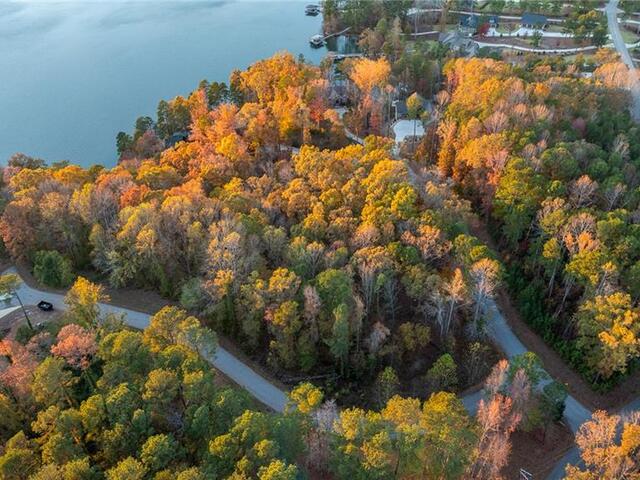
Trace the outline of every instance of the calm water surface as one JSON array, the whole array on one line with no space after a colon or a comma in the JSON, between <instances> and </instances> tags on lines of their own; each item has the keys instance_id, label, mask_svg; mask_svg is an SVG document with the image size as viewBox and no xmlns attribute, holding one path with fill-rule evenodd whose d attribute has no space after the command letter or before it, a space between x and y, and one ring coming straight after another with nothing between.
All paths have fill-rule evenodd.
<instances>
[{"instance_id":1,"label":"calm water surface","mask_svg":"<svg viewBox=\"0 0 640 480\"><path fill-rule=\"evenodd\" d=\"M321 30L321 17L304 16L305 1L274 2L265 0L243 1L99 2L86 0L82 2L0 2L0 163L4 164L13 152L23 152L49 161L66 160L86 166L96 163L115 165L115 136L119 130L131 131L135 118L141 115L155 116L157 101L192 91L201 79L227 81L230 72L281 50L287 50L318 63L326 51L311 49L308 38Z\"/></svg>"}]
</instances>

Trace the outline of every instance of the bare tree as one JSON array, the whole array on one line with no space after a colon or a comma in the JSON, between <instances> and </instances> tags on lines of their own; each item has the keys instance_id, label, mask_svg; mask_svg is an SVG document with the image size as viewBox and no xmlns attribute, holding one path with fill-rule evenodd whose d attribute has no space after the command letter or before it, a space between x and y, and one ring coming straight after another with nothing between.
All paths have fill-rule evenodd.
<instances>
[{"instance_id":1,"label":"bare tree","mask_svg":"<svg viewBox=\"0 0 640 480\"><path fill-rule=\"evenodd\" d=\"M506 114L500 111L497 111L484 120L484 126L487 132L491 134L500 132L505 129L508 125L509 120Z\"/></svg>"},{"instance_id":2,"label":"bare tree","mask_svg":"<svg viewBox=\"0 0 640 480\"><path fill-rule=\"evenodd\" d=\"M513 410L513 401L508 397L496 393L489 401L481 400L478 407L477 419L480 432L478 443L476 461L471 465L469 473L471 478L478 480L500 479L500 471L507 463L511 449L510 436L521 420L521 416Z\"/></svg>"},{"instance_id":3,"label":"bare tree","mask_svg":"<svg viewBox=\"0 0 640 480\"><path fill-rule=\"evenodd\" d=\"M473 321L476 326L480 318L485 312L488 301L493 298L499 279L500 267L497 261L488 258L484 258L473 264L470 271L470 275L472 282L472 297L475 303L473 317Z\"/></svg>"},{"instance_id":4,"label":"bare tree","mask_svg":"<svg viewBox=\"0 0 640 480\"><path fill-rule=\"evenodd\" d=\"M603 195L603 198L605 202L605 207L607 211L612 211L623 197L627 190L627 186L621 183L616 183L616 184L606 189Z\"/></svg>"},{"instance_id":5,"label":"bare tree","mask_svg":"<svg viewBox=\"0 0 640 480\"><path fill-rule=\"evenodd\" d=\"M440 333L442 338L445 338L449 333L454 317L454 313L457 307L467 299L468 292L464 277L461 270L458 267L454 272L453 277L445 284L446 313L442 317L442 321L440 324Z\"/></svg>"},{"instance_id":6,"label":"bare tree","mask_svg":"<svg viewBox=\"0 0 640 480\"><path fill-rule=\"evenodd\" d=\"M495 364L485 381L484 390L488 396L492 396L498 393L504 385L506 381L509 365L507 360L503 359Z\"/></svg>"},{"instance_id":7,"label":"bare tree","mask_svg":"<svg viewBox=\"0 0 640 480\"><path fill-rule=\"evenodd\" d=\"M316 427L311 430L308 439L308 453L306 457L308 465L323 472L327 472L327 468L330 463L330 441L335 423L339 416L337 406L334 400L330 400L325 402L311 414Z\"/></svg>"},{"instance_id":8,"label":"bare tree","mask_svg":"<svg viewBox=\"0 0 640 480\"><path fill-rule=\"evenodd\" d=\"M317 319L322 307L321 299L315 287L306 284L303 291L304 303L304 311L303 315L312 341L317 342L320 336L318 326Z\"/></svg>"},{"instance_id":9,"label":"bare tree","mask_svg":"<svg viewBox=\"0 0 640 480\"><path fill-rule=\"evenodd\" d=\"M594 181L587 175L583 175L571 184L570 189L571 200L576 208L580 208L588 206L592 204L594 199L595 194L598 188L598 183Z\"/></svg>"}]
</instances>

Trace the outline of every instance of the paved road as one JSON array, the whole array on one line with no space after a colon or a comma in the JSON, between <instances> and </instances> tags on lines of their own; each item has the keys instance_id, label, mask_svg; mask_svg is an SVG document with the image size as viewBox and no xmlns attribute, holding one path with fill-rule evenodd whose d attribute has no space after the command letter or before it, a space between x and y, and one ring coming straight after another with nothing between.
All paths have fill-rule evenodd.
<instances>
[{"instance_id":1,"label":"paved road","mask_svg":"<svg viewBox=\"0 0 640 480\"><path fill-rule=\"evenodd\" d=\"M280 412L284 410L287 400L287 394L272 384L222 347L218 346L214 358L207 359L213 366L246 390L259 401L275 411ZM53 304L55 309L63 310L65 308L63 295L41 291L29 287L25 282L18 288L18 294L25 305L34 305L43 299ZM148 314L107 304L100 304L100 309L104 313L124 314L126 323L131 326L142 330L149 324L150 318ZM2 273L17 273L13 267Z\"/></svg>"},{"instance_id":2,"label":"paved road","mask_svg":"<svg viewBox=\"0 0 640 480\"><path fill-rule=\"evenodd\" d=\"M495 342L503 352L506 358L510 359L528 351L526 348L509 327L504 317L493 300L489 304L487 310L487 333ZM571 431L575 434L582 423L591 418L592 412L571 395L566 398L566 405L564 414L565 420ZM557 462L552 474L549 478L555 480L564 478L565 466L569 463L575 464L580 458L578 450L574 447L559 461ZM475 414L477 410L477 404L482 397L482 390L466 396L462 399L464 406L470 413ZM424 183L419 173L413 168L409 162L405 162L407 166L410 180L421 196L424 191L423 187Z\"/></svg>"},{"instance_id":3,"label":"paved road","mask_svg":"<svg viewBox=\"0 0 640 480\"><path fill-rule=\"evenodd\" d=\"M442 8L411 8L407 10L407 15L410 16L415 15L416 13L420 14L425 13L437 13L442 12ZM449 13L454 14L477 15L477 12L468 11L464 10L448 10ZM500 19L513 20L521 20L522 16L514 16L498 14L494 16L496 16ZM548 17L547 20L550 23L562 23L564 19L560 18Z\"/></svg>"},{"instance_id":4,"label":"paved road","mask_svg":"<svg viewBox=\"0 0 640 480\"><path fill-rule=\"evenodd\" d=\"M527 349L509 327L503 315L498 308L495 301L491 300L487 309L487 333L489 337L493 339L500 348L507 359L527 352ZM574 434L583 422L591 417L591 411L585 407L575 398L570 395L566 399L565 419ZM407 166L410 180L421 196L424 192L424 182L420 174L411 166L409 162L404 162Z\"/></svg>"},{"instance_id":5,"label":"paved road","mask_svg":"<svg viewBox=\"0 0 640 480\"><path fill-rule=\"evenodd\" d=\"M557 462L549 476L548 475L547 480L563 480L565 477L565 473L567 465L578 465L582 463L582 460L578 448L574 446Z\"/></svg>"},{"instance_id":6,"label":"paved road","mask_svg":"<svg viewBox=\"0 0 640 480\"><path fill-rule=\"evenodd\" d=\"M623 39L618 22L618 6L619 0L610 0L605 9L608 23L608 28L615 47L621 57L622 61L626 64L630 71L630 78L631 84L630 89L632 97L633 103L631 111L633 117L636 121L640 121L640 80L638 71L635 67L633 60Z\"/></svg>"},{"instance_id":7,"label":"paved road","mask_svg":"<svg viewBox=\"0 0 640 480\"><path fill-rule=\"evenodd\" d=\"M566 48L549 48L525 47L517 45L502 43L493 43L480 40L473 40L480 47L502 48L525 52L531 52L541 54L570 54L597 50L597 47L593 46Z\"/></svg>"},{"instance_id":8,"label":"paved road","mask_svg":"<svg viewBox=\"0 0 640 480\"><path fill-rule=\"evenodd\" d=\"M633 117L636 121L640 121L640 79L632 58L622 37L619 26L618 19L618 6L619 0L610 0L605 9L607 17L609 32L615 47L624 62L630 70L631 85L630 89L633 103L631 107L631 112ZM549 477L549 480L560 480L564 478L565 467L569 464L577 465L582 462L578 449L575 447L568 451L562 459L558 461ZM640 410L640 396L621 409L622 414Z\"/></svg>"},{"instance_id":9,"label":"paved road","mask_svg":"<svg viewBox=\"0 0 640 480\"><path fill-rule=\"evenodd\" d=\"M219 346L216 351L216 358L211 361L212 365L249 392L258 400L276 411L283 411L287 400L287 395L258 374L223 348ZM34 305L43 299L53 304L55 309L61 310L65 309L64 299L63 295L37 290L23 282L18 289L18 294L25 305ZM150 318L148 314L115 306L110 304L100 304L101 311L105 313L124 314L126 323L134 328L143 329L149 324ZM502 332L498 337L508 339L505 344L511 356L524 352L524 348L514 336L509 337L508 332ZM472 414L477 413L477 405L482 396L482 391L478 391L463 397L463 403L468 411ZM17 305L0 310L0 318L18 308ZM12 267L2 273L17 273L16 269ZM503 330L499 327L498 332Z\"/></svg>"},{"instance_id":10,"label":"paved road","mask_svg":"<svg viewBox=\"0 0 640 480\"><path fill-rule=\"evenodd\" d=\"M489 314L490 320L488 326L489 335L493 338L503 351L508 358L528 351L509 327L502 314L498 309L494 301L489 308ZM564 420L571 429L572 433L576 433L580 425L591 418L592 412L571 395L567 395L564 416ZM581 461L579 452L576 447L572 447L561 459L557 461L554 468L548 478L550 480L560 480L565 478L565 469L568 464L576 464Z\"/></svg>"},{"instance_id":11,"label":"paved road","mask_svg":"<svg viewBox=\"0 0 640 480\"><path fill-rule=\"evenodd\" d=\"M568 464L577 465L582 465L583 463L578 450L577 447L573 447L559 460L547 480L561 480L565 478L565 469ZM621 409L618 413L624 416L625 415L634 412L640 411L640 396L623 407Z\"/></svg>"},{"instance_id":12,"label":"paved road","mask_svg":"<svg viewBox=\"0 0 640 480\"><path fill-rule=\"evenodd\" d=\"M488 331L489 335L500 347L508 359L524 353L528 351L513 332L506 322L504 317L492 300L488 310L488 316L490 319L488 323ZM580 403L577 399L570 395L566 398L565 420L570 428L575 433L583 422L591 418L591 411Z\"/></svg>"},{"instance_id":13,"label":"paved road","mask_svg":"<svg viewBox=\"0 0 640 480\"><path fill-rule=\"evenodd\" d=\"M488 305L487 314L488 319L487 326L487 334L493 339L503 352L506 358L510 359L528 351L510 328L493 299ZM572 396L567 395L564 418L571 431L575 434L581 425L592 417L592 412ZM578 449L574 446L558 461L549 477L550 480L562 480L565 476L565 469L568 464L577 464L581 461ZM424 181L421 174L405 159L410 181L421 196L424 195ZM462 398L463 405L470 413L475 415L478 403L483 396L483 391L477 391ZM636 401L629 403L622 411L629 411L640 410L640 397ZM346 130L347 135L352 141L363 144L363 139Z\"/></svg>"}]
</instances>

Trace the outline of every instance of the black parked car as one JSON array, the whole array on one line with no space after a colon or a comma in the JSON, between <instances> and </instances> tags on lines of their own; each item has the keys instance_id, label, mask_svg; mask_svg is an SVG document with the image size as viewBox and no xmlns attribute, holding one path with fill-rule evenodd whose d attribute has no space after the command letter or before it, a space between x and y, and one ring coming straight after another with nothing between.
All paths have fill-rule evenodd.
<instances>
[{"instance_id":1,"label":"black parked car","mask_svg":"<svg viewBox=\"0 0 640 480\"><path fill-rule=\"evenodd\" d=\"M52 311L53 309L53 304L49 302L44 301L40 301L37 305L39 309L40 309L43 311Z\"/></svg>"}]
</instances>

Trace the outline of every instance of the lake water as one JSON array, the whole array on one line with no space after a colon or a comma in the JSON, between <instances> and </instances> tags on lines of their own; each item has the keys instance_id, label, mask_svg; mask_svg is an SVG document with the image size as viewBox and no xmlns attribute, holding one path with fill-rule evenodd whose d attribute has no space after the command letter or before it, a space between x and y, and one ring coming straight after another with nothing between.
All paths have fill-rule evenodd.
<instances>
[{"instance_id":1,"label":"lake water","mask_svg":"<svg viewBox=\"0 0 640 480\"><path fill-rule=\"evenodd\" d=\"M0 2L0 164L4 164L12 153L21 152L50 161L67 160L85 166L97 163L112 166L116 162L115 137L118 131L130 131L136 118L142 115L154 116L158 101L191 92L202 78L226 82L232 69L244 69L253 62L281 50L288 50L317 63L327 51L309 47L308 38L321 30L321 17L304 16L305 1L174 1L102 2L85 0L81 2Z\"/></svg>"}]
</instances>

